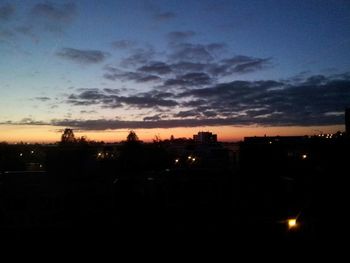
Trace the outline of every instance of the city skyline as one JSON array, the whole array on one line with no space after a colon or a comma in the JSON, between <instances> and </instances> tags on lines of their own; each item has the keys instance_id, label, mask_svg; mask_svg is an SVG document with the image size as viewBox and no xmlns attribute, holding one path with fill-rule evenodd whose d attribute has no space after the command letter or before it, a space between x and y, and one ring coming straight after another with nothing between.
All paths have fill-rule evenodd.
<instances>
[{"instance_id":1,"label":"city skyline","mask_svg":"<svg viewBox=\"0 0 350 263\"><path fill-rule=\"evenodd\" d=\"M141 140L150 141L156 136L167 140L172 134L176 137L190 137L199 131L210 131L218 135L218 141L240 141L244 136L307 135L344 131L344 111L350 104L350 26L350 3L345 1L208 1L71 1L0 1L0 91L0 141L58 142L62 131L66 127L73 128L78 136L84 135L93 140L114 141L123 140L131 129L136 131Z\"/></svg>"}]
</instances>

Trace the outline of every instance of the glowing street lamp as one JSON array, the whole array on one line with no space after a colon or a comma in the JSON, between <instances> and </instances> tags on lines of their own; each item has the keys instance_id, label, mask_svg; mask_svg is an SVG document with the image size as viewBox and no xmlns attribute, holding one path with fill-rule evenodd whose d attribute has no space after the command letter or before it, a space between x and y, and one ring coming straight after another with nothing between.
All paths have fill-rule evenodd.
<instances>
[{"instance_id":1,"label":"glowing street lamp","mask_svg":"<svg viewBox=\"0 0 350 263\"><path fill-rule=\"evenodd\" d=\"M294 229L298 226L297 221L295 218L290 218L292 219L288 219L288 228L289 230Z\"/></svg>"},{"instance_id":2,"label":"glowing street lamp","mask_svg":"<svg viewBox=\"0 0 350 263\"><path fill-rule=\"evenodd\" d=\"M308 158L308 155L307 154L303 154L302 157L303 161L304 160Z\"/></svg>"}]
</instances>

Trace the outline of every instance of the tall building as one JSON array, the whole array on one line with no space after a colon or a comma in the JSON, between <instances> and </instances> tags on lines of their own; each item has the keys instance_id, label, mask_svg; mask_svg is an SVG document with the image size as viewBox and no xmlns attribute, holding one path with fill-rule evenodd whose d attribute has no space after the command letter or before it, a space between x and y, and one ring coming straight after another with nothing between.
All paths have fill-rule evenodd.
<instances>
[{"instance_id":1,"label":"tall building","mask_svg":"<svg viewBox=\"0 0 350 263\"><path fill-rule=\"evenodd\" d=\"M350 108L346 108L345 113L345 131L347 135L350 135Z\"/></svg>"},{"instance_id":2,"label":"tall building","mask_svg":"<svg viewBox=\"0 0 350 263\"><path fill-rule=\"evenodd\" d=\"M213 143L217 142L217 135L210 132L198 132L198 134L197 135L193 135L193 139L195 142L204 143Z\"/></svg>"}]
</instances>

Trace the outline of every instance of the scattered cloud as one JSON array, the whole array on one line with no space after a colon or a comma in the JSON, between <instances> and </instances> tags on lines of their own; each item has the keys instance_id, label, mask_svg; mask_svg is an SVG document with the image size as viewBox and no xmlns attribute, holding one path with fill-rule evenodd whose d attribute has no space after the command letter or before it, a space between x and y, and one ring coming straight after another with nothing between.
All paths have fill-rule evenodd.
<instances>
[{"instance_id":1,"label":"scattered cloud","mask_svg":"<svg viewBox=\"0 0 350 263\"><path fill-rule=\"evenodd\" d=\"M152 96L152 93L141 93L136 95L124 96L113 95L108 92L95 89L89 89L82 92L78 94L72 94L68 96L67 103L78 106L99 105L105 108L113 108L126 106L138 108L147 108L166 107L170 107L177 106L179 103L172 99L166 99L162 97Z\"/></svg>"},{"instance_id":2,"label":"scattered cloud","mask_svg":"<svg viewBox=\"0 0 350 263\"><path fill-rule=\"evenodd\" d=\"M272 58L261 58L241 55L231 56L227 56L227 45L224 43L216 42L205 44L182 42L194 36L196 33L192 31L172 31L165 36L169 39L168 48L165 52L158 52L151 46L147 46L143 48L128 49L128 55L117 64L105 66L103 77L112 81L131 81L139 83L156 82L160 84L156 87L166 89L181 88L183 89L196 87L199 88L215 84L220 77L224 77L250 73L266 69L272 66ZM120 41L115 44L122 48L130 46L128 41Z\"/></svg>"},{"instance_id":3,"label":"scattered cloud","mask_svg":"<svg viewBox=\"0 0 350 263\"><path fill-rule=\"evenodd\" d=\"M136 42L131 40L116 40L118 41L113 41L111 44L113 48L118 49L123 49L123 50L132 48L136 46Z\"/></svg>"},{"instance_id":4,"label":"scattered cloud","mask_svg":"<svg viewBox=\"0 0 350 263\"><path fill-rule=\"evenodd\" d=\"M103 90L103 91L109 94L119 94L120 92L120 90L118 89L114 89L106 88L104 89Z\"/></svg>"},{"instance_id":5,"label":"scattered cloud","mask_svg":"<svg viewBox=\"0 0 350 263\"><path fill-rule=\"evenodd\" d=\"M106 107L128 106L139 108L148 108L165 107L165 111L154 115L144 116L142 120L133 121L96 119L91 120L57 119L47 123L26 118L18 122L7 121L0 124L47 125L70 127L82 130L103 130L110 129L163 128L213 126L229 125L233 126L248 125L273 126L312 126L344 124L344 109L350 105L350 78L349 73L335 75L327 76L316 75L307 77L302 81L292 83L286 80L242 81L235 81L217 84L207 88L197 88L177 94L155 91L128 96L118 96L95 89L85 90L78 94L73 94L69 96L70 103L74 105L94 105L99 104ZM174 106L179 106L180 111L174 111Z\"/></svg>"},{"instance_id":6,"label":"scattered cloud","mask_svg":"<svg viewBox=\"0 0 350 263\"><path fill-rule=\"evenodd\" d=\"M197 34L193 31L172 31L167 34L167 38L170 43L176 43L185 41L192 37L196 35Z\"/></svg>"},{"instance_id":7,"label":"scattered cloud","mask_svg":"<svg viewBox=\"0 0 350 263\"><path fill-rule=\"evenodd\" d=\"M238 55L233 57L220 60L214 63L207 64L206 68L212 75L217 76L227 76L236 74L244 74L258 71L266 69L272 66L272 58L260 58Z\"/></svg>"},{"instance_id":8,"label":"scattered cloud","mask_svg":"<svg viewBox=\"0 0 350 263\"><path fill-rule=\"evenodd\" d=\"M179 61L181 62L174 63L170 65L173 71L177 72L180 74L184 74L187 72L197 72L206 71L206 69L208 65L203 63L196 63L188 61Z\"/></svg>"},{"instance_id":9,"label":"scattered cloud","mask_svg":"<svg viewBox=\"0 0 350 263\"><path fill-rule=\"evenodd\" d=\"M343 110L350 105L350 78L349 73L329 76L317 75L308 77L301 81L292 83L288 80L236 81L214 84L209 87L180 89L175 93L157 90L126 96L119 96L99 90L87 90L70 96L70 103L77 105L99 105L110 108L127 106L141 109L163 107L164 115L159 114L142 117L149 123L145 124L139 121L121 121L116 124L107 121L102 125L111 124L110 128L116 127L125 128L159 128L225 125L248 125L252 124L266 126L294 126L331 125L343 123ZM203 76L194 76L190 77L182 77L183 81L192 81L198 77L200 87ZM86 123L80 121L74 124L82 129ZM102 121L93 121L94 125ZM170 120L168 116L173 116Z\"/></svg>"},{"instance_id":10,"label":"scattered cloud","mask_svg":"<svg viewBox=\"0 0 350 263\"><path fill-rule=\"evenodd\" d=\"M344 123L340 115L329 114L329 112L340 112L350 105L350 90L347 88L350 84L350 78L343 76L344 77L332 76L314 76L306 79L302 82L292 84L285 81L276 81L272 80L264 81L235 81L227 83L222 83L211 87L198 89L188 90L176 96L183 98L191 98L192 100L185 103L183 106L192 107L194 114L192 117L196 117L203 107L224 117L231 117L238 114L241 117L236 120L244 119L248 119L257 124L264 125L323 125Z\"/></svg>"},{"instance_id":11,"label":"scattered cloud","mask_svg":"<svg viewBox=\"0 0 350 263\"><path fill-rule=\"evenodd\" d=\"M264 68L265 67L269 66L271 62L271 58L258 58L239 55L240 56L235 56L231 58L222 60L221 62L222 64L226 69L226 74L235 73L244 73L256 71Z\"/></svg>"},{"instance_id":12,"label":"scattered cloud","mask_svg":"<svg viewBox=\"0 0 350 263\"><path fill-rule=\"evenodd\" d=\"M41 102L45 102L51 100L51 98L47 97L37 97L34 99L41 101Z\"/></svg>"},{"instance_id":13,"label":"scattered cloud","mask_svg":"<svg viewBox=\"0 0 350 263\"><path fill-rule=\"evenodd\" d=\"M144 117L143 120L146 121L158 121L162 119L162 115L160 114L156 114L156 115Z\"/></svg>"},{"instance_id":14,"label":"scattered cloud","mask_svg":"<svg viewBox=\"0 0 350 263\"><path fill-rule=\"evenodd\" d=\"M30 12L30 23L34 25L39 29L43 29L46 31L53 33L61 33L65 31L66 27L70 25L74 20L77 15L77 7L75 3L71 2L72 3L61 4L49 2L39 3L33 6Z\"/></svg>"},{"instance_id":15,"label":"scattered cloud","mask_svg":"<svg viewBox=\"0 0 350 263\"><path fill-rule=\"evenodd\" d=\"M7 40L13 38L15 35L13 31L11 30L5 29L1 29L0 27L0 41L3 40Z\"/></svg>"},{"instance_id":16,"label":"scattered cloud","mask_svg":"<svg viewBox=\"0 0 350 263\"><path fill-rule=\"evenodd\" d=\"M44 3L39 3L34 6L31 11L31 14L34 16L44 18L51 21L60 22L64 22L71 21L75 16L77 12L77 9L75 4L73 3L61 4L46 2Z\"/></svg>"},{"instance_id":17,"label":"scattered cloud","mask_svg":"<svg viewBox=\"0 0 350 263\"><path fill-rule=\"evenodd\" d=\"M213 60L214 58L213 56L208 49L206 45L199 44L185 43L181 43L173 46L173 48L172 52L169 56L170 61L189 61L199 63L207 63Z\"/></svg>"},{"instance_id":18,"label":"scattered cloud","mask_svg":"<svg viewBox=\"0 0 350 263\"><path fill-rule=\"evenodd\" d=\"M189 117L199 117L200 115L200 113L195 111L196 110L190 110L186 111L181 111L175 114L174 113L174 117L184 118Z\"/></svg>"},{"instance_id":19,"label":"scattered cloud","mask_svg":"<svg viewBox=\"0 0 350 263\"><path fill-rule=\"evenodd\" d=\"M168 79L164 82L164 86L166 87L173 86L180 86L184 87L197 86L210 85L213 81L213 80L208 74L204 73L192 72L193 73L188 73L177 77L173 79Z\"/></svg>"},{"instance_id":20,"label":"scattered cloud","mask_svg":"<svg viewBox=\"0 0 350 263\"><path fill-rule=\"evenodd\" d=\"M32 26L19 26L14 28L14 31L18 34L29 37L36 42L40 39L39 38L34 32L34 30Z\"/></svg>"},{"instance_id":21,"label":"scattered cloud","mask_svg":"<svg viewBox=\"0 0 350 263\"><path fill-rule=\"evenodd\" d=\"M15 9L14 5L8 3L4 3L6 4L0 5L0 21L2 21L2 22L10 20L14 15L15 13Z\"/></svg>"},{"instance_id":22,"label":"scattered cloud","mask_svg":"<svg viewBox=\"0 0 350 263\"><path fill-rule=\"evenodd\" d=\"M163 120L132 121L112 120L97 119L95 120L76 120L64 119L62 120L53 120L50 124L55 126L59 126L70 127L83 130L96 130L119 129L139 129L164 128L187 127L209 126L230 125L235 125L235 119L206 119L202 120L198 119L185 119Z\"/></svg>"},{"instance_id":23,"label":"scattered cloud","mask_svg":"<svg viewBox=\"0 0 350 263\"><path fill-rule=\"evenodd\" d=\"M159 81L161 78L155 75L136 71L137 72L129 71L123 71L117 68L110 66L106 66L105 69L107 71L104 75L104 78L114 81L116 80L127 81L134 81L140 83L145 83L150 82Z\"/></svg>"},{"instance_id":24,"label":"scattered cloud","mask_svg":"<svg viewBox=\"0 0 350 263\"><path fill-rule=\"evenodd\" d=\"M157 61L153 61L143 66L138 68L138 71L150 73L153 73L161 75L170 73L172 71L170 66L167 64L163 62Z\"/></svg>"},{"instance_id":25,"label":"scattered cloud","mask_svg":"<svg viewBox=\"0 0 350 263\"><path fill-rule=\"evenodd\" d=\"M153 17L155 20L161 22L170 20L175 18L176 16L177 15L173 12L167 11L168 12L164 12L156 13Z\"/></svg>"},{"instance_id":26,"label":"scattered cloud","mask_svg":"<svg viewBox=\"0 0 350 263\"><path fill-rule=\"evenodd\" d=\"M80 113L83 114L95 114L98 112L94 110L81 110Z\"/></svg>"},{"instance_id":27,"label":"scattered cloud","mask_svg":"<svg viewBox=\"0 0 350 263\"><path fill-rule=\"evenodd\" d=\"M152 60L155 55L155 51L153 47L148 47L144 48L139 48L132 50L132 54L122 60L120 64L121 64L122 67L137 67L148 63Z\"/></svg>"},{"instance_id":28,"label":"scattered cloud","mask_svg":"<svg viewBox=\"0 0 350 263\"><path fill-rule=\"evenodd\" d=\"M107 58L109 54L105 52L98 50L83 50L71 48L62 48L59 52L55 53L60 57L77 63L84 64L94 64L102 62Z\"/></svg>"}]
</instances>

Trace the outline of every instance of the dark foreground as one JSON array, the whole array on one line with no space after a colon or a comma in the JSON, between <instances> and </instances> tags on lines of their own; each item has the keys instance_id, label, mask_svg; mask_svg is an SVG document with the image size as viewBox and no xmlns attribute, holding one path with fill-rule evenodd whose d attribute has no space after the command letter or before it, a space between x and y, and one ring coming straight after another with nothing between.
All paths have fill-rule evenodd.
<instances>
[{"instance_id":1,"label":"dark foreground","mask_svg":"<svg viewBox=\"0 0 350 263\"><path fill-rule=\"evenodd\" d=\"M93 242L112 240L159 238L168 239L177 237L210 240L214 237L235 242L253 240L298 241L327 241L330 236L341 236L345 222L338 221L342 209L336 197L315 193L306 202L305 197L288 196L271 192L257 190L255 185L242 179L237 175L229 176L199 172L190 174L166 171L158 174L150 173L145 176L131 175L114 177L92 176L77 180L62 181L50 177L48 173L3 174L1 184L1 238L8 241ZM288 229L286 219L298 216L298 228Z\"/></svg>"},{"instance_id":2,"label":"dark foreground","mask_svg":"<svg viewBox=\"0 0 350 263\"><path fill-rule=\"evenodd\" d=\"M303 142L289 144L285 143L248 142L240 145L239 161L232 163L223 150L217 146L184 148L182 156L160 151L161 147L145 148L134 146L116 152L104 150L103 155L118 153L118 159L101 159L100 150L95 147L73 147L44 149L46 172L34 166L37 171L2 171L0 175L0 233L2 241L30 243L37 242L52 244L57 243L81 243L98 244L102 242L133 241L156 239L163 242L179 238L183 241L196 240L212 243L222 240L232 243L264 242L268 240L291 243L332 243L341 241L347 230L347 167L350 160L348 141L337 143ZM296 218L297 225L292 228L287 227L290 218Z\"/></svg>"}]
</instances>

